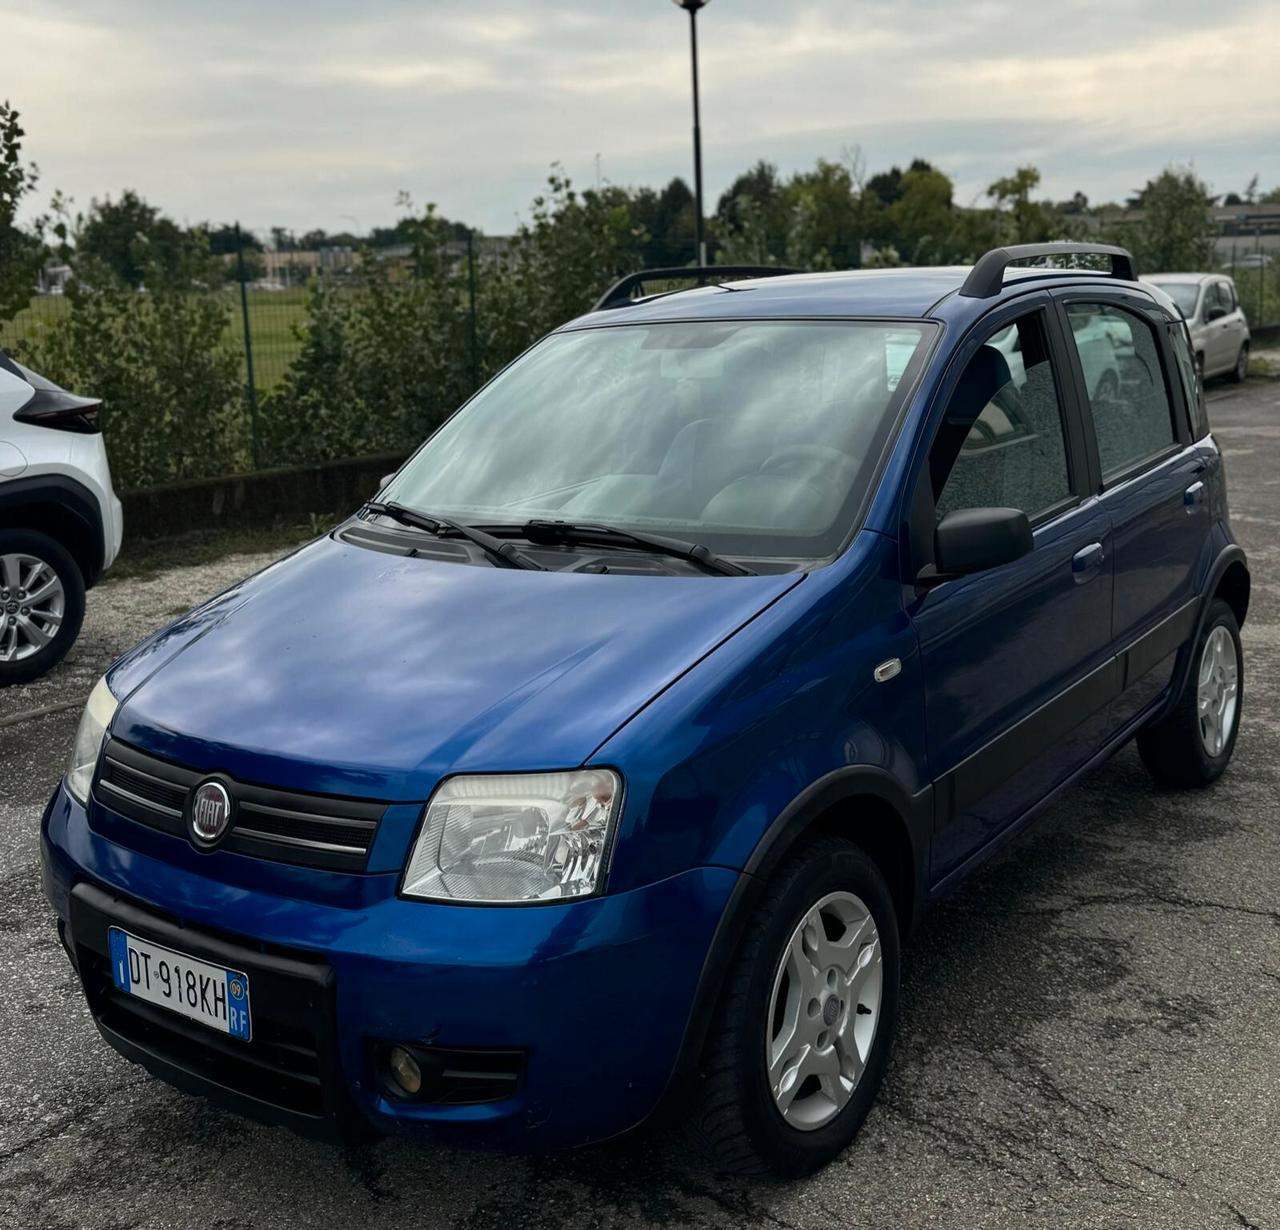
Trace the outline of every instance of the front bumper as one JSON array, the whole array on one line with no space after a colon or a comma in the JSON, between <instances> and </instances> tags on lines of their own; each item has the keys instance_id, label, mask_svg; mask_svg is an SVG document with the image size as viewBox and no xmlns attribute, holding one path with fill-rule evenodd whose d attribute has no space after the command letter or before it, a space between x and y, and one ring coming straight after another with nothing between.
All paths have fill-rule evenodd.
<instances>
[{"instance_id":1,"label":"front bumper","mask_svg":"<svg viewBox=\"0 0 1280 1230\"><path fill-rule=\"evenodd\" d=\"M437 1135L457 1144L524 1149L557 1148L605 1139L637 1125L656 1108L674 1072L712 936L740 873L720 867L699 868L628 893L536 907L471 907L399 900L393 875L368 875L359 906L323 904L213 880L115 843L90 830L84 810L59 786L42 819L44 890L56 909L68 951L78 966L98 1028L114 1047L168 1081L240 1111L312 1134L336 1136L364 1126L386 1134ZM102 963L107 927L114 923L163 944L248 973L254 996L255 1050L162 1012L144 1028L117 1010ZM385 1093L375 1066L379 1046L394 1042L523 1053L522 1076L513 1094L500 1100L462 1105L407 1103ZM281 1086L281 1068L298 1068L302 1078ZM244 1074L262 1068L258 1083Z\"/></svg>"}]
</instances>

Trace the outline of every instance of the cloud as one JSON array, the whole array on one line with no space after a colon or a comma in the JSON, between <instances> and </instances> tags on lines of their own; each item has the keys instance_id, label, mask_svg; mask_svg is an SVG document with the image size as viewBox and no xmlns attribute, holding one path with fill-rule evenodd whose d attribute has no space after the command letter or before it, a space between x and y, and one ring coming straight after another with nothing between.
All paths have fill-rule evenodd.
<instances>
[{"instance_id":1,"label":"cloud","mask_svg":"<svg viewBox=\"0 0 1280 1230\"><path fill-rule=\"evenodd\" d=\"M560 0L365 0L358 6L339 0L219 0L121 0L92 6L73 0L0 0L0 27L20 54L7 56L4 91L23 112L29 154L41 163L44 188L61 187L80 201L133 186L179 219L240 219L250 226L368 226L389 220L398 189L495 232L510 229L557 160L579 181L593 181L597 165L614 182L664 182L690 163L687 21L662 0L599 0L575 7ZM701 15L704 144L710 205L738 170L764 156L789 171L858 145L872 171L921 154L956 177L959 199L974 199L992 179L1024 161L1039 165L1054 196L1080 188L1096 199L1120 196L1168 163L1190 161L1220 190L1239 189L1256 169L1267 185L1280 182L1274 139L1280 125L1280 22L1264 3L1177 0L1064 0L1051 6L984 0L961 6L939 0L715 0Z\"/></svg>"}]
</instances>

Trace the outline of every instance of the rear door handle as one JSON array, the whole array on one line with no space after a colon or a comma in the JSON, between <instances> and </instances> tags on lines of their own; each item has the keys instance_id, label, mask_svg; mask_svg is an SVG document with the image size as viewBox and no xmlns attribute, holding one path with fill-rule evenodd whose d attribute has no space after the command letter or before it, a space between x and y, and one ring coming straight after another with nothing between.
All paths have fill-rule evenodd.
<instances>
[{"instance_id":1,"label":"rear door handle","mask_svg":"<svg viewBox=\"0 0 1280 1230\"><path fill-rule=\"evenodd\" d=\"M1104 549L1100 542L1094 542L1081 549L1072 558L1072 568L1074 579L1078 584L1083 584L1094 577L1100 569L1105 559Z\"/></svg>"},{"instance_id":2,"label":"rear door handle","mask_svg":"<svg viewBox=\"0 0 1280 1230\"><path fill-rule=\"evenodd\" d=\"M1205 487L1203 481L1197 481L1184 490L1184 504L1188 512L1192 511L1203 502Z\"/></svg>"}]
</instances>

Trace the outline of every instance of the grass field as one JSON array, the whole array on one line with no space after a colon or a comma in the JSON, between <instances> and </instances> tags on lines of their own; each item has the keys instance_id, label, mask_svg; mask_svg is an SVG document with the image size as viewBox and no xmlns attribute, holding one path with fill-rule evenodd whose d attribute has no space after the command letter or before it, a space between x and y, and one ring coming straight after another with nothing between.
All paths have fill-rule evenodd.
<instances>
[{"instance_id":1,"label":"grass field","mask_svg":"<svg viewBox=\"0 0 1280 1230\"><path fill-rule=\"evenodd\" d=\"M304 287L277 291L249 290L248 295L248 311L254 366L255 383L260 390L269 391L277 385L301 349L298 331L305 318L308 292ZM228 330L229 340L243 351L244 345L243 315L237 287L225 292L231 309Z\"/></svg>"},{"instance_id":2,"label":"grass field","mask_svg":"<svg viewBox=\"0 0 1280 1230\"><path fill-rule=\"evenodd\" d=\"M249 322L254 364L255 382L260 390L269 391L278 384L301 348L297 330L305 319L308 290L300 287L281 291L249 290L248 295ZM9 321L0 323L0 349L11 349L16 342L38 342L40 334L71 313L71 301L64 295L34 296L30 306ZM227 311L226 340L244 356L243 318L238 287L231 286L218 293Z\"/></svg>"}]
</instances>

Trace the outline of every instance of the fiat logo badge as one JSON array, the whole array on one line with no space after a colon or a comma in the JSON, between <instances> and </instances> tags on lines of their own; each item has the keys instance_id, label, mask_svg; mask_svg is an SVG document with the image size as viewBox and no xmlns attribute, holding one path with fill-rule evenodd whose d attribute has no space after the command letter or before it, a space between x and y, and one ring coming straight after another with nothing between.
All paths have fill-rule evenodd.
<instances>
[{"instance_id":1,"label":"fiat logo badge","mask_svg":"<svg viewBox=\"0 0 1280 1230\"><path fill-rule=\"evenodd\" d=\"M220 781L208 780L198 786L192 796L189 815L189 828L193 843L202 848L209 848L216 844L225 834L230 825L232 806L228 791Z\"/></svg>"}]
</instances>

